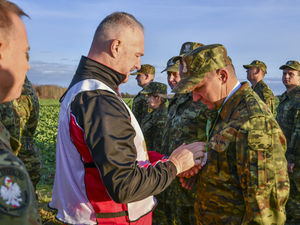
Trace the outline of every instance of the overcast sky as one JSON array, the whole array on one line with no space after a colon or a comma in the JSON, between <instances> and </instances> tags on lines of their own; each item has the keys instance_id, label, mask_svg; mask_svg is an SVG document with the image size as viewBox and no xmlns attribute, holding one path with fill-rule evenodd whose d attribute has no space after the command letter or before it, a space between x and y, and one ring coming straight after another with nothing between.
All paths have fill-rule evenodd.
<instances>
[{"instance_id":1,"label":"overcast sky","mask_svg":"<svg viewBox=\"0 0 300 225\"><path fill-rule=\"evenodd\" d=\"M24 18L23 20L27 28L30 46L30 61L31 69L27 75L33 84L54 84L67 87L73 76L82 55L87 55L95 30L99 23L109 14L116 11L123 11L133 14L145 27L145 54L142 58L142 64L153 64L156 69L155 81L167 83L166 79L167 75L161 72L165 67L168 59L178 54L182 44L187 41L200 42L204 44L212 44L219 43L225 46L233 62L239 81L246 81L246 71L243 67L244 64L249 64L256 59L265 62L268 68L265 81L271 88L276 96L286 90L281 81L282 70L278 68L289 60L295 60L300 61L299 47L300 39L299 23L300 19L300 1L296 0L277 1L273 0L253 0L249 1L237 0L196 1L186 0L153 0L149 1L137 0L53 0L49 1L39 0L12 0L18 5L29 15L31 19ZM120 86L120 92L127 92L131 94L136 94L142 89L137 84L133 75L128 82Z\"/></svg>"}]
</instances>

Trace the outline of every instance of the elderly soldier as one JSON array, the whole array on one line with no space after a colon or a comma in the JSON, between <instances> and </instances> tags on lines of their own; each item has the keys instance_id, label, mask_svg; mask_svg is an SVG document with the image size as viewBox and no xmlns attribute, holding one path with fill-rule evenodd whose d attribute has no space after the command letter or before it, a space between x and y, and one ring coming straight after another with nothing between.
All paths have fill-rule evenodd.
<instances>
[{"instance_id":1,"label":"elderly soldier","mask_svg":"<svg viewBox=\"0 0 300 225\"><path fill-rule=\"evenodd\" d=\"M0 183L1 187L0 202L0 224L42 224L39 216L36 196L27 171L22 161L12 153L21 145L15 138L11 137L9 133L4 126L0 122ZM27 35L25 26L20 17L27 16L17 5L5 0L0 0L0 76L0 103L12 101L20 96L24 82L27 70L30 69L27 59L29 47Z\"/></svg>"},{"instance_id":2,"label":"elderly soldier","mask_svg":"<svg viewBox=\"0 0 300 225\"><path fill-rule=\"evenodd\" d=\"M14 101L0 104L0 117L3 124L10 133L12 137L16 138L21 144L21 148L15 153L23 162L29 174L35 190L36 190L36 186L40 179L41 175L41 170L42 164L39 150L36 146L33 141L33 136L37 126L39 114L39 104L38 99L30 81L26 76L25 81L22 90L21 97Z\"/></svg>"},{"instance_id":3,"label":"elderly soldier","mask_svg":"<svg viewBox=\"0 0 300 225\"><path fill-rule=\"evenodd\" d=\"M202 141L205 137L205 133L206 119L205 112L207 108L202 102L194 102L193 99L192 93L186 93L184 94L176 94L169 100L168 113L165 124L162 146L161 148L162 154L169 154L172 150L172 148L176 148L183 143L191 143L195 141ZM167 190L163 193L165 196L165 214L167 217L168 224L178 223L179 224L194 224L194 200L196 188L195 186L193 190L187 190L181 187L181 184L178 177ZM178 61L183 55L192 50L203 45L202 43L186 42L181 45L180 56L173 58L174 63L173 68L168 64L166 69L169 73L169 69L175 69L174 66L179 65ZM179 67L177 67L177 68L179 72Z\"/></svg>"},{"instance_id":4,"label":"elderly soldier","mask_svg":"<svg viewBox=\"0 0 300 225\"><path fill-rule=\"evenodd\" d=\"M140 93L144 90L141 90L135 97L133 101L132 107L132 111L136 118L139 124L141 125L143 119L148 113L148 105L146 100L145 99L145 94ZM154 66L147 64L143 64L145 65L141 65L141 69L135 72L136 73L131 73L131 75L137 75L136 79L139 86L143 88L143 89L147 87L153 80L155 76L155 67L152 67Z\"/></svg>"},{"instance_id":5,"label":"elderly soldier","mask_svg":"<svg viewBox=\"0 0 300 225\"><path fill-rule=\"evenodd\" d=\"M289 183L286 160L284 156L286 149L286 140L278 124L268 108L258 97L246 82L240 83L237 78L233 66L224 46L217 44L200 47L183 56L180 67L184 76L172 91L176 93L185 93L193 90L193 97L195 101L201 100L212 111L208 113L209 118L206 132L207 136L208 158L199 175L195 203L195 216L196 224L285 224L285 206L289 193Z\"/></svg>"},{"instance_id":6,"label":"elderly soldier","mask_svg":"<svg viewBox=\"0 0 300 225\"><path fill-rule=\"evenodd\" d=\"M162 134L164 129L164 125L167 112L166 102L167 100L167 85L162 83L156 82L151 82L141 93L146 95L146 100L148 103L148 107L153 110L151 113L147 114L143 121L141 126L144 136L148 152L149 151L155 151L159 152L161 145L162 138Z\"/></svg>"},{"instance_id":7,"label":"elderly soldier","mask_svg":"<svg viewBox=\"0 0 300 225\"><path fill-rule=\"evenodd\" d=\"M264 83L263 78L264 78L266 73L267 73L267 66L262 62L258 60L254 60L251 64L247 65L243 65L244 68L247 69L247 79L251 82L252 86L252 89L256 92L263 102L268 106L272 113L274 113L275 105L275 97L272 91L267 84Z\"/></svg>"},{"instance_id":8,"label":"elderly soldier","mask_svg":"<svg viewBox=\"0 0 300 225\"><path fill-rule=\"evenodd\" d=\"M279 68L283 70L282 81L286 87L286 91L279 97L279 104L277 108L277 114L276 119L282 130L287 140L287 147L286 156L288 164L288 169L290 181L290 196L288 201L286 205L287 215L287 224L300 224L300 122L299 118L300 108L300 64L296 61L289 61L285 64Z\"/></svg>"}]
</instances>

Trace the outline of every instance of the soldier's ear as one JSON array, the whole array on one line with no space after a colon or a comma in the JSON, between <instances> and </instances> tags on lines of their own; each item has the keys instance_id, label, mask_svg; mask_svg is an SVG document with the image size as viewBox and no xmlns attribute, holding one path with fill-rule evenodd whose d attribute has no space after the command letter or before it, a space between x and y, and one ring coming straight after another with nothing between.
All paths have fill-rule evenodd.
<instances>
[{"instance_id":1,"label":"soldier's ear","mask_svg":"<svg viewBox=\"0 0 300 225\"><path fill-rule=\"evenodd\" d=\"M224 69L220 69L216 71L218 72L217 73L219 78L222 82L222 84L226 84L228 80L228 74L226 70Z\"/></svg>"}]
</instances>

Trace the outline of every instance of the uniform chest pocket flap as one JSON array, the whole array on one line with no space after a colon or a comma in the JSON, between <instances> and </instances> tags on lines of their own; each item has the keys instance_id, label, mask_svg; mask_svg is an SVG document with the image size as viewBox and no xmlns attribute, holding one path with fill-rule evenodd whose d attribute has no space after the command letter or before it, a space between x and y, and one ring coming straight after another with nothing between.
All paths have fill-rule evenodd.
<instances>
[{"instance_id":1,"label":"uniform chest pocket flap","mask_svg":"<svg viewBox=\"0 0 300 225\"><path fill-rule=\"evenodd\" d=\"M208 161L207 164L207 175L215 179L217 179L221 181L226 181L230 178L230 174L227 157L227 151L231 142L230 139L227 138L218 134L215 134L211 139L209 143Z\"/></svg>"}]
</instances>

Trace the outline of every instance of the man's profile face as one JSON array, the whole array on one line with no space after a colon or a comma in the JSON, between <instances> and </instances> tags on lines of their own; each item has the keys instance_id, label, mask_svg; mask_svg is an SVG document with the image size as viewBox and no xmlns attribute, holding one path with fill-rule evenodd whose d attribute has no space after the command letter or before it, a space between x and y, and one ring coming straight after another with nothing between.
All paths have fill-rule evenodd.
<instances>
[{"instance_id":1,"label":"man's profile face","mask_svg":"<svg viewBox=\"0 0 300 225\"><path fill-rule=\"evenodd\" d=\"M172 72L168 71L167 73L168 75L167 80L170 87L172 89L176 86L179 81L181 80L179 72Z\"/></svg>"},{"instance_id":2,"label":"man's profile face","mask_svg":"<svg viewBox=\"0 0 300 225\"><path fill-rule=\"evenodd\" d=\"M146 77L147 79L146 74L138 74L136 77L137 82L140 87L143 87L146 83L147 85L147 82Z\"/></svg>"},{"instance_id":3,"label":"man's profile face","mask_svg":"<svg viewBox=\"0 0 300 225\"><path fill-rule=\"evenodd\" d=\"M285 67L283 71L282 81L284 85L288 88L295 87L299 85L300 83L299 71L294 70L288 67Z\"/></svg>"},{"instance_id":4,"label":"man's profile face","mask_svg":"<svg viewBox=\"0 0 300 225\"><path fill-rule=\"evenodd\" d=\"M249 81L253 80L254 76L255 72L256 74L257 68L253 67L251 67L246 70L247 74L247 78Z\"/></svg>"},{"instance_id":5,"label":"man's profile face","mask_svg":"<svg viewBox=\"0 0 300 225\"><path fill-rule=\"evenodd\" d=\"M0 80L0 97L2 102L8 102L20 97L23 84L24 84L25 78L27 72L30 68L27 58L29 49L27 34L25 26L21 19L15 14L11 14L13 24L11 29L12 29L7 38L9 41L5 43L5 40L3 43L3 37L1 40L0 51L1 57Z\"/></svg>"},{"instance_id":6,"label":"man's profile face","mask_svg":"<svg viewBox=\"0 0 300 225\"><path fill-rule=\"evenodd\" d=\"M211 110L218 109L217 103L221 98L220 99L221 93L221 82L217 77L217 75L215 71L211 72L208 72L201 82L199 84L193 91L193 100L196 101L200 100L200 101L206 105L207 105L208 109Z\"/></svg>"},{"instance_id":7,"label":"man's profile face","mask_svg":"<svg viewBox=\"0 0 300 225\"><path fill-rule=\"evenodd\" d=\"M136 28L132 31L129 27L127 31L123 33L123 51L120 57L120 59L118 63L118 68L116 68L117 71L121 73L126 75L126 79L122 82L124 83L127 82L130 75L130 72L134 71L135 69L139 70L141 67L141 58L144 54L144 35L141 29L137 28Z\"/></svg>"}]
</instances>

